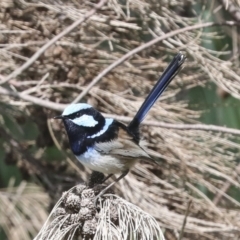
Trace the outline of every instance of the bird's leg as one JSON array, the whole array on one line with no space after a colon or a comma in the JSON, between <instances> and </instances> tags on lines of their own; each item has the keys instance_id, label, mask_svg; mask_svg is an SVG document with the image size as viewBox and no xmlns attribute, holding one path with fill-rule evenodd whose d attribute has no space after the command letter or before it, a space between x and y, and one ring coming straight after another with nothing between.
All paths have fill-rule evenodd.
<instances>
[{"instance_id":1,"label":"bird's leg","mask_svg":"<svg viewBox=\"0 0 240 240\"><path fill-rule=\"evenodd\" d=\"M127 170L123 172L115 181L110 184L105 188L95 197L95 202L94 200L95 205L95 207L98 199L99 198L110 188L116 183L123 178L128 174L129 170ZM108 176L109 177L111 174Z\"/></svg>"},{"instance_id":2,"label":"bird's leg","mask_svg":"<svg viewBox=\"0 0 240 240\"><path fill-rule=\"evenodd\" d=\"M102 183L103 183L108 179L114 175L115 174L109 174L108 176L103 179Z\"/></svg>"}]
</instances>

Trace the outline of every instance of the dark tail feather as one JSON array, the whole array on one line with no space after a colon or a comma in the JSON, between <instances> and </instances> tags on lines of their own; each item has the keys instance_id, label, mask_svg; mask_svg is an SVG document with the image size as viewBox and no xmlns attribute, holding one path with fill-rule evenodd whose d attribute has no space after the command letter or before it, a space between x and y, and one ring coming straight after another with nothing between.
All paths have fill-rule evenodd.
<instances>
[{"instance_id":1,"label":"dark tail feather","mask_svg":"<svg viewBox=\"0 0 240 240\"><path fill-rule=\"evenodd\" d=\"M181 66L184 63L185 57L180 51L174 58L162 75L147 97L135 116L128 126L129 130L137 137L138 133L137 134L138 130L140 124L144 119L146 115L150 109L157 100L159 97L163 92L171 81L176 75Z\"/></svg>"}]
</instances>

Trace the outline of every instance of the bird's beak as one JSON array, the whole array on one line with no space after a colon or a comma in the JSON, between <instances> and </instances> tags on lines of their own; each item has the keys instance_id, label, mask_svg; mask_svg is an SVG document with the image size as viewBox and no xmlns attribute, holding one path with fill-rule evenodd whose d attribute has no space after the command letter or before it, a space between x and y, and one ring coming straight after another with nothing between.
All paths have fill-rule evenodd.
<instances>
[{"instance_id":1,"label":"bird's beak","mask_svg":"<svg viewBox=\"0 0 240 240\"><path fill-rule=\"evenodd\" d=\"M56 116L52 118L54 119L63 119L65 117L61 115L60 116Z\"/></svg>"}]
</instances>

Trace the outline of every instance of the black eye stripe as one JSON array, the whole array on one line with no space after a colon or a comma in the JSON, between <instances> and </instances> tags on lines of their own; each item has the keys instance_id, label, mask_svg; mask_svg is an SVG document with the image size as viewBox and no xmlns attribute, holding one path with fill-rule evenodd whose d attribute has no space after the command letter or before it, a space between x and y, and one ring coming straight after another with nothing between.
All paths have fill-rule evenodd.
<instances>
[{"instance_id":1,"label":"black eye stripe","mask_svg":"<svg viewBox=\"0 0 240 240\"><path fill-rule=\"evenodd\" d=\"M83 109L79 111L66 116L68 119L72 119L72 120L76 118L80 117L84 115L89 115L94 117L95 113L94 115L94 110L93 108L89 108L87 109Z\"/></svg>"}]
</instances>

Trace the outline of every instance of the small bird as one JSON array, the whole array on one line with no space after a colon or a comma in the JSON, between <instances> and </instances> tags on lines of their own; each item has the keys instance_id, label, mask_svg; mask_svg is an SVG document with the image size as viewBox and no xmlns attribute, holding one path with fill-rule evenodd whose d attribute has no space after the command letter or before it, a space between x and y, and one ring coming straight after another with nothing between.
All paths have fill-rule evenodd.
<instances>
[{"instance_id":1,"label":"small bird","mask_svg":"<svg viewBox=\"0 0 240 240\"><path fill-rule=\"evenodd\" d=\"M57 119L62 119L67 133L72 152L81 163L92 170L109 175L104 180L110 178L113 174L120 173L122 174L113 182L99 193L98 198L103 194L114 184L127 175L129 171L137 161L151 158L141 145L141 141L139 129L141 123L150 109L160 96L177 73L184 62L185 57L180 51L174 58L162 75L128 126L112 118L106 118L89 104L83 103L72 104L66 107L61 116L54 117Z\"/></svg>"}]
</instances>

